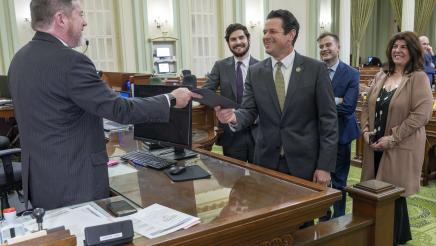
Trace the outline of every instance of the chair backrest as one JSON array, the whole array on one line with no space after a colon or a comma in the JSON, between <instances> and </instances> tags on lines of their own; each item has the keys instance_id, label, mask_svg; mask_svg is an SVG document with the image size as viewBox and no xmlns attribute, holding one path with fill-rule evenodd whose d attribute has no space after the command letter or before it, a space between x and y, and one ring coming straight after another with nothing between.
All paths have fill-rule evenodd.
<instances>
[{"instance_id":1,"label":"chair backrest","mask_svg":"<svg viewBox=\"0 0 436 246\"><path fill-rule=\"evenodd\" d=\"M184 77L190 75L191 75L191 70L190 70L184 69L186 70L182 70L182 73Z\"/></svg>"},{"instance_id":2,"label":"chair backrest","mask_svg":"<svg viewBox=\"0 0 436 246\"><path fill-rule=\"evenodd\" d=\"M197 86L197 79L195 75L186 75L188 76L184 76L183 79L182 84L188 86L192 88L196 88Z\"/></svg>"}]
</instances>

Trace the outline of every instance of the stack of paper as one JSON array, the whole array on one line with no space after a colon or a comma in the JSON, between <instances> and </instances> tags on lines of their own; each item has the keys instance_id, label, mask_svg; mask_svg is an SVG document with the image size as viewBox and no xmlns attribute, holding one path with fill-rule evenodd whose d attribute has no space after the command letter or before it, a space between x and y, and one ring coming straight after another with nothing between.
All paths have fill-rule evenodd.
<instances>
[{"instance_id":1,"label":"stack of paper","mask_svg":"<svg viewBox=\"0 0 436 246\"><path fill-rule=\"evenodd\" d=\"M48 212L43 219L43 229L50 229L55 228L61 226L65 226L65 228L70 230L71 234L73 234L77 237L77 241L78 245L83 245L84 235L84 228L86 227L109 223L114 222L111 218L104 215L90 204L85 205L73 208L64 208ZM25 228L29 231L37 231L37 226L36 221L32 219L24 223Z\"/></svg>"},{"instance_id":2,"label":"stack of paper","mask_svg":"<svg viewBox=\"0 0 436 246\"><path fill-rule=\"evenodd\" d=\"M158 204L154 204L150 206L141 210L134 214L128 217L133 221L134 231L148 238L155 238L182 229L186 229L201 222L199 221L201 220L197 217L192 216L172 209Z\"/></svg>"}]
</instances>

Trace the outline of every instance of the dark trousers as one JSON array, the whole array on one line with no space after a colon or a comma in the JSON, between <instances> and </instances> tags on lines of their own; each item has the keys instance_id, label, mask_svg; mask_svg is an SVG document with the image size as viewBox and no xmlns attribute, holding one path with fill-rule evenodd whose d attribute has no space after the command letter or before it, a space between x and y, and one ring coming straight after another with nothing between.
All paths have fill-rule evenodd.
<instances>
[{"instance_id":1,"label":"dark trousers","mask_svg":"<svg viewBox=\"0 0 436 246\"><path fill-rule=\"evenodd\" d=\"M333 208L334 210L332 219L337 217L345 215L346 201L346 192L342 190L347 186L347 179L349 172L350 167L351 149L351 143L349 144L338 144L337 157L335 172L331 174L332 187L342 191L342 199L334 203ZM331 217L331 211L329 210L325 216L319 218L321 222L329 220Z\"/></svg>"},{"instance_id":2,"label":"dark trousers","mask_svg":"<svg viewBox=\"0 0 436 246\"><path fill-rule=\"evenodd\" d=\"M253 163L254 153L254 141L251 135L250 131L244 131L239 133L238 135L238 139L232 143L228 145L223 146L223 154L226 156L234 158L242 161L246 161L252 163Z\"/></svg>"},{"instance_id":3,"label":"dark trousers","mask_svg":"<svg viewBox=\"0 0 436 246\"><path fill-rule=\"evenodd\" d=\"M282 156L279 158L279 162L277 167L277 171L291 175L291 174L288 167L286 159L284 156ZM312 220L310 220L305 222L299 226L299 229L301 229L314 225L314 221Z\"/></svg>"},{"instance_id":4,"label":"dark trousers","mask_svg":"<svg viewBox=\"0 0 436 246\"><path fill-rule=\"evenodd\" d=\"M408 213L407 208L407 202L405 197L400 197L395 201L394 222L394 226L393 245L395 246L399 244L404 244L408 241L412 239L410 226ZM374 164L375 176L376 176L379 168L381 159L384 152L379 152L375 151L374 154Z\"/></svg>"}]
</instances>

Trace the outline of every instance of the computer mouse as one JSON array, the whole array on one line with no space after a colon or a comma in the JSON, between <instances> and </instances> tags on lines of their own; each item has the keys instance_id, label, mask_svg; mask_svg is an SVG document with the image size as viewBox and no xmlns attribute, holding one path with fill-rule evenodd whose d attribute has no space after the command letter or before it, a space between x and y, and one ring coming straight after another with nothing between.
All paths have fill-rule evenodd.
<instances>
[{"instance_id":1,"label":"computer mouse","mask_svg":"<svg viewBox=\"0 0 436 246\"><path fill-rule=\"evenodd\" d=\"M172 175L177 175L181 174L186 171L186 168L183 166L174 166L169 169L169 173Z\"/></svg>"}]
</instances>

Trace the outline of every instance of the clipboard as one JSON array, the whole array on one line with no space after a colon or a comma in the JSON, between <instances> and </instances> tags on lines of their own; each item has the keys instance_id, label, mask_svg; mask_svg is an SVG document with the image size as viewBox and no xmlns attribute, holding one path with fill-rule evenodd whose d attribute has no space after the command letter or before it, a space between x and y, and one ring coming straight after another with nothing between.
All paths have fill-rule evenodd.
<instances>
[{"instance_id":1,"label":"clipboard","mask_svg":"<svg viewBox=\"0 0 436 246\"><path fill-rule=\"evenodd\" d=\"M199 94L203 96L204 97L200 99L196 98L193 98L193 100L212 108L219 106L222 108L239 108L239 104L223 96L217 94L213 91L205 88L199 88L195 89L190 90L195 93Z\"/></svg>"}]
</instances>

